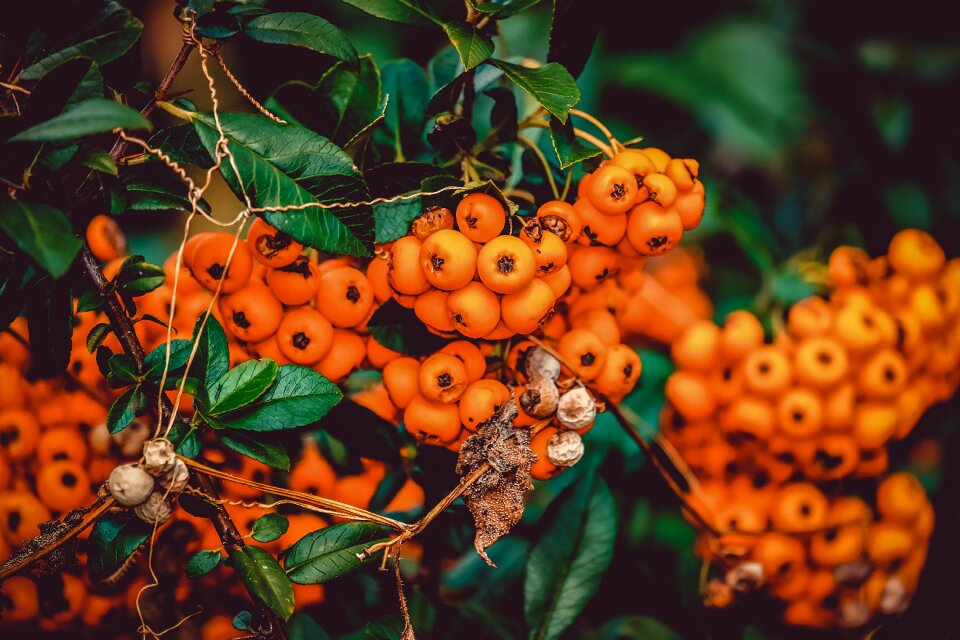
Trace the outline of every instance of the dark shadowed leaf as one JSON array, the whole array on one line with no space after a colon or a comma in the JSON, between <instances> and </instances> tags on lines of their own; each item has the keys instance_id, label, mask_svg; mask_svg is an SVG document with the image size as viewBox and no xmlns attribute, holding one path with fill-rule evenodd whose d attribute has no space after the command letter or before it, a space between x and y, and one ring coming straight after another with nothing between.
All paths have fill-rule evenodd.
<instances>
[{"instance_id":1,"label":"dark shadowed leaf","mask_svg":"<svg viewBox=\"0 0 960 640\"><path fill-rule=\"evenodd\" d=\"M100 98L92 98L68 107L63 113L23 131L12 137L9 141L38 141L42 142L75 140L86 136L110 131L116 128L152 130L152 124L136 110L111 100Z\"/></svg>"},{"instance_id":2,"label":"dark shadowed leaf","mask_svg":"<svg viewBox=\"0 0 960 640\"><path fill-rule=\"evenodd\" d=\"M578 77L582 72L590 55L599 32L600 20L604 15L603 11L598 9L597 4L588 0L554 0L550 36L550 44L547 61L563 64L573 77Z\"/></svg>"},{"instance_id":3,"label":"dark shadowed leaf","mask_svg":"<svg viewBox=\"0 0 960 640\"><path fill-rule=\"evenodd\" d=\"M131 170L125 171L120 180L126 190L127 198L126 211L157 211L180 210L188 211L192 208L186 193L186 185L163 168L163 174L152 170L156 167L143 167L144 171ZM208 203L201 198L198 202L198 208L208 213L211 209Z\"/></svg>"},{"instance_id":4,"label":"dark shadowed leaf","mask_svg":"<svg viewBox=\"0 0 960 640\"><path fill-rule=\"evenodd\" d=\"M289 454L282 444L270 441L262 434L258 434L253 438L249 432L228 429L216 431L218 437L223 444L234 451L275 468L285 471L289 471L291 464Z\"/></svg>"},{"instance_id":5,"label":"dark shadowed leaf","mask_svg":"<svg viewBox=\"0 0 960 640\"><path fill-rule=\"evenodd\" d=\"M451 22L443 25L444 30L457 51L466 70L472 69L486 60L491 56L494 50L493 40L474 26L469 24L457 22Z\"/></svg>"},{"instance_id":6,"label":"dark shadowed leaf","mask_svg":"<svg viewBox=\"0 0 960 640\"><path fill-rule=\"evenodd\" d=\"M188 579L195 579L203 576L215 569L220 563L223 556L220 550L203 550L193 555L188 561L185 570L185 574Z\"/></svg>"},{"instance_id":7,"label":"dark shadowed leaf","mask_svg":"<svg viewBox=\"0 0 960 640\"><path fill-rule=\"evenodd\" d=\"M382 68L382 90L387 99L385 123L399 156L415 152L420 147L425 117L425 111L429 98L428 86L423 72L419 65L409 59L400 59L387 62Z\"/></svg>"},{"instance_id":8,"label":"dark shadowed leaf","mask_svg":"<svg viewBox=\"0 0 960 640\"><path fill-rule=\"evenodd\" d=\"M283 535L289 529L289 520L282 514L271 513L261 516L255 520L251 530L251 536L255 541L263 543L274 541Z\"/></svg>"},{"instance_id":9,"label":"dark shadowed leaf","mask_svg":"<svg viewBox=\"0 0 960 640\"><path fill-rule=\"evenodd\" d=\"M48 280L43 287L31 292L34 296L27 307L26 313L28 334L30 338L31 361L28 375L44 378L62 374L66 369L69 362L72 345L72 332L73 302L68 284L64 279L52 282Z\"/></svg>"},{"instance_id":10,"label":"dark shadowed leaf","mask_svg":"<svg viewBox=\"0 0 960 640\"><path fill-rule=\"evenodd\" d=\"M259 16L249 21L244 27L244 32L255 40L266 43L291 45L306 48L319 53L329 55L344 61L355 67L357 60L356 50L342 31L328 21L313 14L296 12L280 12Z\"/></svg>"},{"instance_id":11,"label":"dark shadowed leaf","mask_svg":"<svg viewBox=\"0 0 960 640\"><path fill-rule=\"evenodd\" d=\"M274 557L260 547L246 546L233 552L230 556L231 565L241 578L250 592L258 597L269 609L283 620L287 620L293 613L295 604L293 588L287 576Z\"/></svg>"},{"instance_id":12,"label":"dark shadowed leaf","mask_svg":"<svg viewBox=\"0 0 960 640\"><path fill-rule=\"evenodd\" d=\"M378 18L406 24L425 26L437 22L436 18L432 15L429 9L429 3L424 0L342 0L342 1Z\"/></svg>"},{"instance_id":13,"label":"dark shadowed leaf","mask_svg":"<svg viewBox=\"0 0 960 640\"><path fill-rule=\"evenodd\" d=\"M537 68L529 68L500 60L494 59L489 62L503 71L504 75L534 98L550 113L562 122L566 122L569 110L580 101L580 93L575 81L568 71L559 63L549 63Z\"/></svg>"},{"instance_id":14,"label":"dark shadowed leaf","mask_svg":"<svg viewBox=\"0 0 960 640\"><path fill-rule=\"evenodd\" d=\"M299 584L320 584L347 574L359 567L363 564L356 555L364 549L376 542L388 539L388 532L384 527L370 523L350 522L327 527L306 535L293 545L287 552L284 558L284 567L291 580Z\"/></svg>"},{"instance_id":15,"label":"dark shadowed leaf","mask_svg":"<svg viewBox=\"0 0 960 640\"><path fill-rule=\"evenodd\" d=\"M80 151L77 156L82 165L93 170L115 176L119 173L116 164L112 157L105 150L95 147L81 147Z\"/></svg>"},{"instance_id":16,"label":"dark shadowed leaf","mask_svg":"<svg viewBox=\"0 0 960 640\"><path fill-rule=\"evenodd\" d=\"M140 409L143 399L143 395L139 385L135 385L123 392L114 402L108 411L106 424L110 433L117 433L127 427L133 420Z\"/></svg>"},{"instance_id":17,"label":"dark shadowed leaf","mask_svg":"<svg viewBox=\"0 0 960 640\"><path fill-rule=\"evenodd\" d=\"M412 310L402 307L393 300L389 300L375 311L368 324L368 328L372 337L385 347L409 355L425 355L433 352L444 344L444 340L428 331L416 317Z\"/></svg>"},{"instance_id":18,"label":"dark shadowed leaf","mask_svg":"<svg viewBox=\"0 0 960 640\"><path fill-rule=\"evenodd\" d=\"M72 263L82 244L73 234L71 226L65 214L57 208L45 204L20 200L5 200L0 203L0 229L42 268L56 278L62 277Z\"/></svg>"},{"instance_id":19,"label":"dark shadowed leaf","mask_svg":"<svg viewBox=\"0 0 960 640\"><path fill-rule=\"evenodd\" d=\"M148 141L151 147L159 148L174 161L181 164L193 164L206 168L214 165L210 155L202 143L194 127L188 123L184 123L160 129Z\"/></svg>"},{"instance_id":20,"label":"dark shadowed leaf","mask_svg":"<svg viewBox=\"0 0 960 640\"><path fill-rule=\"evenodd\" d=\"M480 0L469 0L471 5L479 12L486 14L495 19L504 19L520 13L537 5L542 0L492 0L488 1Z\"/></svg>"},{"instance_id":21,"label":"dark shadowed leaf","mask_svg":"<svg viewBox=\"0 0 960 640\"><path fill-rule=\"evenodd\" d=\"M572 122L561 123L557 118L550 118L550 136L553 147L557 155L561 169L565 169L572 165L600 154L601 150L594 147L585 145L575 136Z\"/></svg>"},{"instance_id":22,"label":"dark shadowed leaf","mask_svg":"<svg viewBox=\"0 0 960 640\"><path fill-rule=\"evenodd\" d=\"M226 427L249 431L276 431L295 428L314 423L324 417L342 398L342 394L338 387L321 374L309 368L296 365L282 365L279 369L274 383L267 392L254 403L245 409L222 417Z\"/></svg>"},{"instance_id":23,"label":"dark shadowed leaf","mask_svg":"<svg viewBox=\"0 0 960 640\"><path fill-rule=\"evenodd\" d=\"M132 510L117 514L104 515L93 525L87 545L88 561L88 569L91 580L95 583L115 573L132 553L138 549L150 536L151 526L133 515Z\"/></svg>"},{"instance_id":24,"label":"dark shadowed leaf","mask_svg":"<svg viewBox=\"0 0 960 640\"><path fill-rule=\"evenodd\" d=\"M681 640L682 636L655 618L648 616L635 615L637 616L622 616L608 621L600 630L598 640ZM744 635L744 640L748 637Z\"/></svg>"},{"instance_id":25,"label":"dark shadowed leaf","mask_svg":"<svg viewBox=\"0 0 960 640\"><path fill-rule=\"evenodd\" d=\"M372 411L345 397L339 404L330 411L317 426L324 432L334 437L345 445L351 454L374 459L397 465L401 463L400 451L404 442L395 426Z\"/></svg>"}]
</instances>

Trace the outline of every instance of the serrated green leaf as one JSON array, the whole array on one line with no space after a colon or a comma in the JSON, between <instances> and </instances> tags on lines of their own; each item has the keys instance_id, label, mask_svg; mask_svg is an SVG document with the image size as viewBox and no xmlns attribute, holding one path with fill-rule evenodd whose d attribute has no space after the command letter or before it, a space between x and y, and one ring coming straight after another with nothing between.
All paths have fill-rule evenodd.
<instances>
[{"instance_id":1,"label":"serrated green leaf","mask_svg":"<svg viewBox=\"0 0 960 640\"><path fill-rule=\"evenodd\" d=\"M296 12L278 12L257 17L249 21L244 27L244 31L249 37L261 42L275 44L284 44L306 48L319 53L332 56L349 64L355 68L357 63L357 52L344 33L328 21L312 14Z\"/></svg>"},{"instance_id":2,"label":"serrated green leaf","mask_svg":"<svg viewBox=\"0 0 960 640\"><path fill-rule=\"evenodd\" d=\"M527 571L524 586L524 610L527 623L530 628L529 638L539 640L552 640L560 637L573 622L599 588L601 577L612 561L617 532L617 512L613 497L603 479L592 473L586 473L566 491L551 527L533 548L527 562Z\"/></svg>"},{"instance_id":3,"label":"serrated green leaf","mask_svg":"<svg viewBox=\"0 0 960 640\"><path fill-rule=\"evenodd\" d=\"M165 169L163 174L156 174L145 171L125 171L120 180L126 191L128 202L125 209L129 211L157 211L180 210L188 211L192 208L186 192L186 186L180 181L168 174ZM210 205L203 199L199 199L198 208L207 213L211 212Z\"/></svg>"},{"instance_id":4,"label":"serrated green leaf","mask_svg":"<svg viewBox=\"0 0 960 640\"><path fill-rule=\"evenodd\" d=\"M220 550L201 550L192 556L187 563L185 570L185 574L188 579L195 579L203 576L209 573L219 565L223 556Z\"/></svg>"},{"instance_id":5,"label":"serrated green leaf","mask_svg":"<svg viewBox=\"0 0 960 640\"><path fill-rule=\"evenodd\" d=\"M148 538L152 530L151 526L139 518L133 516L132 511L126 511L120 514L108 514L101 516L93 526L87 544L87 563L90 579L96 583L116 572L129 556L137 550Z\"/></svg>"},{"instance_id":6,"label":"serrated green leaf","mask_svg":"<svg viewBox=\"0 0 960 640\"><path fill-rule=\"evenodd\" d=\"M47 51L58 46L63 47L28 65L21 74L21 79L31 81L38 80L66 60L79 57L91 58L101 66L118 58L128 51L139 38L143 27L142 23L118 2L110 1L101 3L79 3L78 8L88 12L91 8L96 14L74 16L77 22L67 24L75 24L84 30L78 32L70 30L66 33L75 33L64 41L47 43ZM60 20L69 19L65 16L59 15Z\"/></svg>"},{"instance_id":7,"label":"serrated green leaf","mask_svg":"<svg viewBox=\"0 0 960 640\"><path fill-rule=\"evenodd\" d=\"M98 323L89 331L86 341L86 345L88 352L92 354L103 342L109 334L112 326L108 323Z\"/></svg>"},{"instance_id":8,"label":"serrated green leaf","mask_svg":"<svg viewBox=\"0 0 960 640\"><path fill-rule=\"evenodd\" d=\"M255 541L263 543L271 542L281 537L289 529L289 522L287 518L281 514L272 513L263 515L254 521L251 531L251 536Z\"/></svg>"},{"instance_id":9,"label":"serrated green leaf","mask_svg":"<svg viewBox=\"0 0 960 640\"><path fill-rule=\"evenodd\" d=\"M209 402L204 413L211 416L220 416L247 407L266 392L276 378L279 368L275 361L268 359L252 360L241 363L221 377L208 389Z\"/></svg>"},{"instance_id":10,"label":"serrated green leaf","mask_svg":"<svg viewBox=\"0 0 960 640\"><path fill-rule=\"evenodd\" d=\"M162 375L167 357L167 342L159 345L145 356L143 378L147 380L158 381ZM192 350L192 342L184 339L176 339L169 342L169 353L168 376L181 370L186 364Z\"/></svg>"},{"instance_id":11,"label":"serrated green leaf","mask_svg":"<svg viewBox=\"0 0 960 640\"><path fill-rule=\"evenodd\" d=\"M501 0L481 1L469 0L471 5L479 12L487 14L493 19L503 19L514 16L531 8L539 4L541 0Z\"/></svg>"},{"instance_id":12,"label":"serrated green leaf","mask_svg":"<svg viewBox=\"0 0 960 640\"><path fill-rule=\"evenodd\" d=\"M9 199L0 202L0 229L23 251L56 279L64 275L72 263L82 244L80 240L74 236L68 219L62 211L52 206L40 203Z\"/></svg>"},{"instance_id":13,"label":"serrated green leaf","mask_svg":"<svg viewBox=\"0 0 960 640\"><path fill-rule=\"evenodd\" d=\"M580 100L580 92L574 79L566 69L558 63L548 63L540 67L530 68L496 59L487 61L503 71L504 75L536 100L550 113L562 122L566 122L569 112Z\"/></svg>"},{"instance_id":14,"label":"serrated green leaf","mask_svg":"<svg viewBox=\"0 0 960 640\"><path fill-rule=\"evenodd\" d=\"M93 98L75 104L64 110L61 114L27 129L10 138L10 141L51 142L75 140L90 135L112 131L116 128L152 130L152 123L138 112L122 104L102 98Z\"/></svg>"},{"instance_id":15,"label":"serrated green leaf","mask_svg":"<svg viewBox=\"0 0 960 640\"><path fill-rule=\"evenodd\" d=\"M279 368L274 384L253 405L222 418L227 427L240 430L268 432L296 428L317 422L334 406L341 400L342 394L338 387L321 374L309 368L296 365L284 365Z\"/></svg>"},{"instance_id":16,"label":"serrated green leaf","mask_svg":"<svg viewBox=\"0 0 960 640\"><path fill-rule=\"evenodd\" d=\"M250 592L258 597L269 609L283 620L288 620L293 613L295 604L292 584L274 557L259 547L245 546L233 552L230 556L231 565L241 578Z\"/></svg>"},{"instance_id":17,"label":"serrated green leaf","mask_svg":"<svg viewBox=\"0 0 960 640\"><path fill-rule=\"evenodd\" d=\"M195 323L193 333L193 341L199 343L194 363L191 368L191 375L202 375L203 388L208 388L229 371L229 347L225 333L219 321L211 314L208 318L200 331L204 316L200 314Z\"/></svg>"},{"instance_id":18,"label":"serrated green leaf","mask_svg":"<svg viewBox=\"0 0 960 640\"><path fill-rule=\"evenodd\" d=\"M109 375L112 379L111 384L118 383L114 386L123 386L137 382L137 375L135 369L135 364L132 358L123 353L117 353L109 356L107 363Z\"/></svg>"},{"instance_id":19,"label":"serrated green leaf","mask_svg":"<svg viewBox=\"0 0 960 640\"><path fill-rule=\"evenodd\" d=\"M81 150L79 157L80 163L91 169L114 176L118 174L116 163L108 153L102 149L94 147L90 147L85 149Z\"/></svg>"},{"instance_id":20,"label":"serrated green leaf","mask_svg":"<svg viewBox=\"0 0 960 640\"><path fill-rule=\"evenodd\" d=\"M216 432L219 439L225 446L241 454L280 470L289 471L291 466L290 457L285 447L280 443L268 441L263 434L258 434L252 438L250 432L239 431L231 429L223 429Z\"/></svg>"},{"instance_id":21,"label":"serrated green leaf","mask_svg":"<svg viewBox=\"0 0 960 640\"><path fill-rule=\"evenodd\" d=\"M377 542L388 539L388 532L384 527L370 523L350 522L328 527L308 534L295 543L287 552L284 558L284 567L291 580L299 584L320 584L347 574L358 568L363 564L356 555L364 549Z\"/></svg>"},{"instance_id":22,"label":"serrated green leaf","mask_svg":"<svg viewBox=\"0 0 960 640\"><path fill-rule=\"evenodd\" d=\"M493 54L494 48L493 40L474 26L470 24L457 22L450 22L443 25L444 30L457 51L466 70L470 70L488 59Z\"/></svg>"},{"instance_id":23,"label":"serrated green leaf","mask_svg":"<svg viewBox=\"0 0 960 640\"><path fill-rule=\"evenodd\" d=\"M163 267L146 262L142 258L138 260L125 262L118 273L117 282L118 292L125 296L136 297L154 290L164 284L166 276Z\"/></svg>"},{"instance_id":24,"label":"serrated green leaf","mask_svg":"<svg viewBox=\"0 0 960 640\"><path fill-rule=\"evenodd\" d=\"M123 392L114 402L108 411L106 424L109 432L112 434L118 433L129 425L133 421L141 407L143 396L139 385L135 385Z\"/></svg>"},{"instance_id":25,"label":"serrated green leaf","mask_svg":"<svg viewBox=\"0 0 960 640\"><path fill-rule=\"evenodd\" d=\"M355 171L350 157L325 137L297 125L280 125L259 114L224 113L220 115L220 121L241 177L240 181L229 163L221 169L225 179L240 198L245 190L256 207L280 207L316 202L363 202L369 200L369 191L359 172ZM334 253L348 255L368 255L372 252L373 230L372 208L368 206L347 208L325 209L311 207L290 213L272 212L266 214L267 221L306 245ZM191 118L203 143L212 154L219 137L210 114L198 113Z\"/></svg>"},{"instance_id":26,"label":"serrated green leaf","mask_svg":"<svg viewBox=\"0 0 960 640\"><path fill-rule=\"evenodd\" d=\"M387 98L385 124L391 136L398 158L414 153L420 147L425 117L425 112L429 99L429 91L423 71L413 60L401 59L387 62L381 69L383 93Z\"/></svg>"},{"instance_id":27,"label":"serrated green leaf","mask_svg":"<svg viewBox=\"0 0 960 640\"><path fill-rule=\"evenodd\" d=\"M582 144L579 139L575 136L573 124L569 120L563 124L557 118L550 118L550 134L551 142L558 158L561 169L565 169L579 162L595 157L601 153L600 149Z\"/></svg>"},{"instance_id":28,"label":"serrated green leaf","mask_svg":"<svg viewBox=\"0 0 960 640\"><path fill-rule=\"evenodd\" d=\"M148 143L151 147L160 149L174 161L180 164L192 164L205 168L209 168L214 164L207 150L203 145L194 127L189 123L182 123L159 130L149 138Z\"/></svg>"},{"instance_id":29,"label":"serrated green leaf","mask_svg":"<svg viewBox=\"0 0 960 640\"><path fill-rule=\"evenodd\" d=\"M353 6L373 16L390 21L421 26L439 23L430 11L427 2L420 0L341 0L345 3Z\"/></svg>"}]
</instances>

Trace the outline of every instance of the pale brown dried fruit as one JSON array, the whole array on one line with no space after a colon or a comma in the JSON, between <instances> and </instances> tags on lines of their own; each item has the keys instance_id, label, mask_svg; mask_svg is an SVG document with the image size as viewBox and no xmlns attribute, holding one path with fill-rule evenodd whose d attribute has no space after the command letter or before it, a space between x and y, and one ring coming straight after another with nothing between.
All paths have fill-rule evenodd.
<instances>
[{"instance_id":1,"label":"pale brown dried fruit","mask_svg":"<svg viewBox=\"0 0 960 640\"><path fill-rule=\"evenodd\" d=\"M441 230L454 228L455 220L453 213L448 208L436 206L426 210L414 220L411 226L411 232L422 241L434 233Z\"/></svg>"},{"instance_id":2,"label":"pale brown dried fruit","mask_svg":"<svg viewBox=\"0 0 960 640\"><path fill-rule=\"evenodd\" d=\"M548 460L553 464L560 467L570 467L576 464L582 457L584 453L584 446L580 435L574 431L561 431L556 433L548 440L546 452Z\"/></svg>"},{"instance_id":3,"label":"pale brown dried fruit","mask_svg":"<svg viewBox=\"0 0 960 640\"><path fill-rule=\"evenodd\" d=\"M588 427L595 419L597 411L596 404L594 400L587 390L582 387L576 387L560 397L557 412L557 418L561 425L568 429L580 429Z\"/></svg>"},{"instance_id":4,"label":"pale brown dried fruit","mask_svg":"<svg viewBox=\"0 0 960 640\"><path fill-rule=\"evenodd\" d=\"M734 591L741 592L747 592L755 589L764 583L764 577L763 566L757 562L748 561L740 563L729 570L724 576L724 580Z\"/></svg>"},{"instance_id":5,"label":"pale brown dried fruit","mask_svg":"<svg viewBox=\"0 0 960 640\"><path fill-rule=\"evenodd\" d=\"M164 474L171 470L177 460L176 454L173 445L169 440L163 439L154 439L146 442L143 447L144 469L150 474L156 477Z\"/></svg>"},{"instance_id":6,"label":"pale brown dried fruit","mask_svg":"<svg viewBox=\"0 0 960 640\"><path fill-rule=\"evenodd\" d=\"M116 501L123 506L136 506L142 504L153 492L155 485L155 479L149 474L139 464L131 463L114 468L107 480L107 488Z\"/></svg>"},{"instance_id":7,"label":"pale brown dried fruit","mask_svg":"<svg viewBox=\"0 0 960 640\"><path fill-rule=\"evenodd\" d=\"M561 372L561 365L558 359L551 354L545 349L539 346L535 346L526 352L523 362L524 371L530 380L540 378L556 381L559 377Z\"/></svg>"},{"instance_id":8,"label":"pale brown dried fruit","mask_svg":"<svg viewBox=\"0 0 960 640\"><path fill-rule=\"evenodd\" d=\"M841 627L850 628L858 628L868 624L870 617L870 609L866 602L859 599L848 599L841 603L838 609L837 621Z\"/></svg>"},{"instance_id":9,"label":"pale brown dried fruit","mask_svg":"<svg viewBox=\"0 0 960 640\"><path fill-rule=\"evenodd\" d=\"M538 378L530 381L519 399L519 403L524 412L535 418L547 418L556 412L560 396L556 383L552 379L544 378Z\"/></svg>"},{"instance_id":10,"label":"pale brown dried fruit","mask_svg":"<svg viewBox=\"0 0 960 640\"><path fill-rule=\"evenodd\" d=\"M158 483L172 494L181 493L186 486L189 480L189 471L185 463L181 459L176 459L174 465L165 473L158 478Z\"/></svg>"},{"instance_id":11,"label":"pale brown dried fruit","mask_svg":"<svg viewBox=\"0 0 960 640\"><path fill-rule=\"evenodd\" d=\"M707 583L704 595L704 603L707 607L716 608L726 608L732 604L734 597L733 591L729 585L715 578Z\"/></svg>"},{"instance_id":12,"label":"pale brown dried fruit","mask_svg":"<svg viewBox=\"0 0 960 640\"><path fill-rule=\"evenodd\" d=\"M171 506L161 493L154 492L141 504L135 507L134 512L140 519L152 525L154 524L159 525L167 521L171 516Z\"/></svg>"},{"instance_id":13,"label":"pale brown dried fruit","mask_svg":"<svg viewBox=\"0 0 960 640\"><path fill-rule=\"evenodd\" d=\"M522 516L525 492L532 488L530 477L530 468L536 457L530 449L530 430L513 428L512 421L519 414L515 402L507 402L502 405L494 416L478 426L476 433L467 438L460 450L456 471L465 477L485 465L490 465L474 483L465 489L462 497L474 519L476 530L474 545L477 552L489 565L495 566L486 553L487 549L514 526Z\"/></svg>"}]
</instances>

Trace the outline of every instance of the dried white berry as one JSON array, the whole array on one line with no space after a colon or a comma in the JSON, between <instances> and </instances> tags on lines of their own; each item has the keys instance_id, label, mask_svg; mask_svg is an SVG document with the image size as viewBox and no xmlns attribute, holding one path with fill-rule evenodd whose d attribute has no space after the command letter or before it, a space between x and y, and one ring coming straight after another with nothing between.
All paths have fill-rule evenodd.
<instances>
[{"instance_id":1,"label":"dried white berry","mask_svg":"<svg viewBox=\"0 0 960 640\"><path fill-rule=\"evenodd\" d=\"M154 439L146 442L143 447L144 467L147 472L156 477L163 475L172 469L177 459L173 445L169 440L163 439Z\"/></svg>"},{"instance_id":2,"label":"dried white berry","mask_svg":"<svg viewBox=\"0 0 960 640\"><path fill-rule=\"evenodd\" d=\"M560 467L570 467L577 463L582 457L584 453L584 447L580 435L574 431L562 431L555 434L549 438L546 449L547 458L553 464Z\"/></svg>"},{"instance_id":3,"label":"dried white berry","mask_svg":"<svg viewBox=\"0 0 960 640\"><path fill-rule=\"evenodd\" d=\"M863 583L871 574L873 569L871 564L861 560L838 565L834 570L834 576L837 582L845 586L857 586Z\"/></svg>"},{"instance_id":4,"label":"dried white berry","mask_svg":"<svg viewBox=\"0 0 960 640\"><path fill-rule=\"evenodd\" d=\"M114 441L119 445L122 455L126 457L130 457L138 455L142 450L144 443L148 440L151 435L151 429L149 424L140 419L135 419L128 427L113 435Z\"/></svg>"},{"instance_id":5,"label":"dried white berry","mask_svg":"<svg viewBox=\"0 0 960 640\"><path fill-rule=\"evenodd\" d=\"M556 383L552 379L538 378L529 382L526 389L519 399L520 407L529 415L536 418L544 418L553 415L556 411L560 396Z\"/></svg>"},{"instance_id":6,"label":"dried white berry","mask_svg":"<svg viewBox=\"0 0 960 640\"><path fill-rule=\"evenodd\" d=\"M143 503L153 492L155 485L155 479L138 464L126 464L114 468L107 481L107 487L111 494L118 503L125 506L135 506Z\"/></svg>"},{"instance_id":7,"label":"dried white berry","mask_svg":"<svg viewBox=\"0 0 960 640\"><path fill-rule=\"evenodd\" d=\"M840 626L847 628L858 628L867 624L870 618L870 609L866 602L858 599L850 599L841 603L838 609L838 614L837 619Z\"/></svg>"},{"instance_id":8,"label":"dried white berry","mask_svg":"<svg viewBox=\"0 0 960 640\"><path fill-rule=\"evenodd\" d=\"M135 514L144 521L150 524L162 524L168 520L171 516L171 509L168 503L160 493L154 492L141 504L134 509Z\"/></svg>"},{"instance_id":9,"label":"dried white berry","mask_svg":"<svg viewBox=\"0 0 960 640\"><path fill-rule=\"evenodd\" d=\"M908 608L911 599L905 585L899 577L893 576L888 580L884 586L879 605L879 612L886 614L898 614L903 612Z\"/></svg>"},{"instance_id":10,"label":"dried white berry","mask_svg":"<svg viewBox=\"0 0 960 640\"><path fill-rule=\"evenodd\" d=\"M762 584L764 580L763 566L757 562L750 561L741 563L728 570L723 579L730 587L739 592L747 592L756 588Z\"/></svg>"},{"instance_id":11,"label":"dried white berry","mask_svg":"<svg viewBox=\"0 0 960 640\"><path fill-rule=\"evenodd\" d=\"M168 471L158 478L158 482L163 488L168 490L172 493L181 493L186 486L189 480L189 471L185 463L179 459L175 459L174 466Z\"/></svg>"},{"instance_id":12,"label":"dried white berry","mask_svg":"<svg viewBox=\"0 0 960 640\"><path fill-rule=\"evenodd\" d=\"M529 379L534 379L538 378L556 381L561 373L561 365L558 359L549 353L546 349L536 346L527 351L524 362L524 369Z\"/></svg>"},{"instance_id":13,"label":"dried white berry","mask_svg":"<svg viewBox=\"0 0 960 640\"><path fill-rule=\"evenodd\" d=\"M592 424L596 416L596 405L594 400L584 388L576 387L560 397L557 412L557 418L562 426L568 429L580 429L585 428Z\"/></svg>"}]
</instances>

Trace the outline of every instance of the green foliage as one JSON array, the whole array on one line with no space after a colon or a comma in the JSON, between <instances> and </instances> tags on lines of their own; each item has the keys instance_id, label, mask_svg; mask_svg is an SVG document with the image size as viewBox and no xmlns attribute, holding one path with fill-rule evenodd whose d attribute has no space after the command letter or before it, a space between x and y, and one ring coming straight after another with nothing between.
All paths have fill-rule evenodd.
<instances>
[{"instance_id":1,"label":"green foliage","mask_svg":"<svg viewBox=\"0 0 960 640\"><path fill-rule=\"evenodd\" d=\"M275 614L283 620L288 620L293 613L295 604L293 588L289 579L274 557L261 548L253 546L244 546L233 552L230 556L231 565L247 587L249 591L257 597Z\"/></svg>"},{"instance_id":2,"label":"green foliage","mask_svg":"<svg viewBox=\"0 0 960 640\"><path fill-rule=\"evenodd\" d=\"M279 368L275 362L268 359L252 360L241 363L218 379L207 391L209 400L205 403L205 414L216 417L246 407L262 396L273 383L277 376Z\"/></svg>"},{"instance_id":3,"label":"green foliage","mask_svg":"<svg viewBox=\"0 0 960 640\"><path fill-rule=\"evenodd\" d=\"M580 92L574 79L564 67L557 63L549 63L540 67L530 68L500 60L491 60L491 63L501 70L503 74L541 104L545 109L562 123L566 122L569 111L580 101Z\"/></svg>"},{"instance_id":4,"label":"green foliage","mask_svg":"<svg viewBox=\"0 0 960 640\"><path fill-rule=\"evenodd\" d=\"M261 42L277 44L284 44L307 48L318 53L330 55L355 67L357 60L357 53L348 39L337 27L320 17L308 13L282 12L259 16L246 23L243 30L248 36Z\"/></svg>"},{"instance_id":5,"label":"green foliage","mask_svg":"<svg viewBox=\"0 0 960 640\"><path fill-rule=\"evenodd\" d=\"M263 543L274 541L283 535L289 527L289 522L287 518L280 514L267 514L260 517L255 520L251 531L251 536L255 541Z\"/></svg>"},{"instance_id":6,"label":"green foliage","mask_svg":"<svg viewBox=\"0 0 960 640\"><path fill-rule=\"evenodd\" d=\"M193 555L187 562L185 570L186 577L190 579L195 579L203 576L209 573L216 568L220 564L223 557L220 550L202 550Z\"/></svg>"},{"instance_id":7,"label":"green foliage","mask_svg":"<svg viewBox=\"0 0 960 640\"><path fill-rule=\"evenodd\" d=\"M456 22L450 22L443 25L444 30L447 34L451 42L456 49L466 70L470 70L487 60L492 54L494 50L494 44L491 38L472 25Z\"/></svg>"},{"instance_id":8,"label":"green foliage","mask_svg":"<svg viewBox=\"0 0 960 640\"><path fill-rule=\"evenodd\" d=\"M319 584L346 575L363 565L356 555L368 546L387 539L386 530L381 526L369 523L349 522L328 527L306 535L293 545L286 553L284 560L284 567L291 580L299 584Z\"/></svg>"},{"instance_id":9,"label":"green foliage","mask_svg":"<svg viewBox=\"0 0 960 640\"><path fill-rule=\"evenodd\" d=\"M142 408L145 398L139 384L137 384L124 391L114 402L109 409L106 422L109 432L113 434L117 433L127 427L133 420Z\"/></svg>"},{"instance_id":10,"label":"green foliage","mask_svg":"<svg viewBox=\"0 0 960 640\"><path fill-rule=\"evenodd\" d=\"M56 208L42 203L19 200L5 200L0 203L0 229L42 268L56 278L63 276L71 265L82 244L72 233L69 222L63 212Z\"/></svg>"},{"instance_id":11,"label":"green foliage","mask_svg":"<svg viewBox=\"0 0 960 640\"><path fill-rule=\"evenodd\" d=\"M127 560L148 538L152 528L145 522L135 516L130 512L116 515L106 515L98 519L93 526L87 544L88 570L91 581L97 582L115 573Z\"/></svg>"},{"instance_id":12,"label":"green foliage","mask_svg":"<svg viewBox=\"0 0 960 640\"><path fill-rule=\"evenodd\" d=\"M10 138L11 142L19 141L40 142L58 142L74 140L98 133L107 132L117 128L152 130L152 124L138 112L128 107L112 101L100 98L92 98L69 107L57 116L23 131Z\"/></svg>"}]
</instances>

